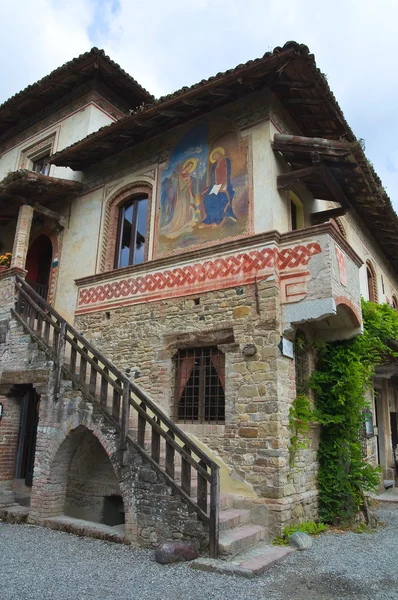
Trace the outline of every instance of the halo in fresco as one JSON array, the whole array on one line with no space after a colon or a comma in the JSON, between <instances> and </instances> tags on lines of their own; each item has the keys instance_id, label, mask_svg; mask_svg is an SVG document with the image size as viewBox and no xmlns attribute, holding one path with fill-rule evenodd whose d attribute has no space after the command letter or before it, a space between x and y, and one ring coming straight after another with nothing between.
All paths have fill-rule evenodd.
<instances>
[{"instance_id":1,"label":"halo in fresco","mask_svg":"<svg viewBox=\"0 0 398 600\"><path fill-rule=\"evenodd\" d=\"M157 255L163 255L205 244L242 236L250 233L250 185L248 173L248 140L240 137L234 128L224 121L211 121L203 121L189 130L176 144L167 167L161 172L160 201L160 212L158 226L158 236Z\"/></svg>"}]
</instances>

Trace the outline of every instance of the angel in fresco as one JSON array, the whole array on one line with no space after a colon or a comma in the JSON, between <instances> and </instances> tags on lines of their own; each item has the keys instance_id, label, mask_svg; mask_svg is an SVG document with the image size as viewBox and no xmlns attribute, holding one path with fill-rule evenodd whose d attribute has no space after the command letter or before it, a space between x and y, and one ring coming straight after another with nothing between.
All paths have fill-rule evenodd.
<instances>
[{"instance_id":1,"label":"angel in fresco","mask_svg":"<svg viewBox=\"0 0 398 600\"><path fill-rule=\"evenodd\" d=\"M169 198L168 209L169 212L174 211L170 220L162 229L160 233L169 238L175 238L185 232L190 232L197 218L197 204L195 204L195 200L194 183L192 175L196 168L198 163L197 159L193 157L187 159L184 163L180 172L177 176L175 194L173 202Z\"/></svg>"},{"instance_id":2,"label":"angel in fresco","mask_svg":"<svg viewBox=\"0 0 398 600\"><path fill-rule=\"evenodd\" d=\"M236 222L237 218L233 211L232 202L235 194L231 180L231 163L230 159L226 157L224 148L220 147L216 147L210 154L209 159L212 164L210 175L210 179L208 187L202 192L205 217L199 227L210 225L215 228L222 223L225 218L229 218Z\"/></svg>"}]
</instances>

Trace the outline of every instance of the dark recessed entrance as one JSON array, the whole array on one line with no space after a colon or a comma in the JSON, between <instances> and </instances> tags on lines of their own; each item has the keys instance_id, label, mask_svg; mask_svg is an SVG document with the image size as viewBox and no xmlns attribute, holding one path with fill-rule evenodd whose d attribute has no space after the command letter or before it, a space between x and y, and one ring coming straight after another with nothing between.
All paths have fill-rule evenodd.
<instances>
[{"instance_id":1,"label":"dark recessed entrance","mask_svg":"<svg viewBox=\"0 0 398 600\"><path fill-rule=\"evenodd\" d=\"M105 525L111 526L115 526L120 525L125 523L124 506L122 497L119 495L112 495L108 496L105 496L104 499L102 521Z\"/></svg>"},{"instance_id":2,"label":"dark recessed entrance","mask_svg":"<svg viewBox=\"0 0 398 600\"><path fill-rule=\"evenodd\" d=\"M30 388L22 399L19 436L18 448L16 466L16 471L15 475L16 479L21 479L25 480L25 485L30 487L32 486L36 443L39 414L39 407L40 397L34 389Z\"/></svg>"},{"instance_id":3,"label":"dark recessed entrance","mask_svg":"<svg viewBox=\"0 0 398 600\"><path fill-rule=\"evenodd\" d=\"M27 273L26 280L35 290L41 297L47 300L48 289L52 259L52 255L53 251L52 244L48 236L42 234L36 239L30 247L27 255L26 264Z\"/></svg>"}]
</instances>

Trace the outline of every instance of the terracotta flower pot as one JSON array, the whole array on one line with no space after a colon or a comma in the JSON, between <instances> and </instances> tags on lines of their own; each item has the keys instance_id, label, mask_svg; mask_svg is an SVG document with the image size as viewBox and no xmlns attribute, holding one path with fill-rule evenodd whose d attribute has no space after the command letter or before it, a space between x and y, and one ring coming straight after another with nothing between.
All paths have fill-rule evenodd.
<instances>
[{"instance_id":1,"label":"terracotta flower pot","mask_svg":"<svg viewBox=\"0 0 398 600\"><path fill-rule=\"evenodd\" d=\"M0 265L0 273L2 273L4 271L8 270L9 267L5 265Z\"/></svg>"}]
</instances>

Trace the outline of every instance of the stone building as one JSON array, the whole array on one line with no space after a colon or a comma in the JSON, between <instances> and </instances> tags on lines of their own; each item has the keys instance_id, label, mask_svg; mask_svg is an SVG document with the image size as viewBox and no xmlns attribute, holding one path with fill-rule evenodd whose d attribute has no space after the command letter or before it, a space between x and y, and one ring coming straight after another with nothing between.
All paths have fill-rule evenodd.
<instances>
[{"instance_id":1,"label":"stone building","mask_svg":"<svg viewBox=\"0 0 398 600\"><path fill-rule=\"evenodd\" d=\"M301 381L309 375L313 357L293 350L296 334L324 340L347 339L362 332L361 297L398 306L397 216L307 47L291 42L258 59L157 100L102 52L94 48L9 99L0 108L0 252L12 252L11 263L0 272L0 499L8 515L22 514L31 522L154 546L162 538L196 538L216 556L219 526L219 550L227 554L279 533L288 522L317 518L317 427L313 427L310 448L301 450L294 469L289 467L289 410ZM369 439L368 456L382 466L385 480L394 482L397 403L394 365L380 369L374 383L373 419L378 435Z\"/></svg>"}]
</instances>

